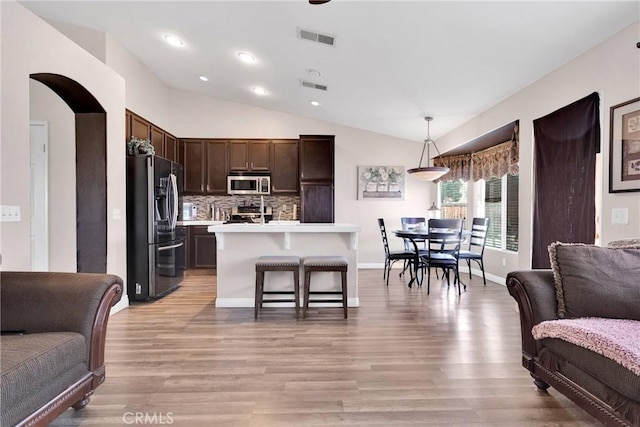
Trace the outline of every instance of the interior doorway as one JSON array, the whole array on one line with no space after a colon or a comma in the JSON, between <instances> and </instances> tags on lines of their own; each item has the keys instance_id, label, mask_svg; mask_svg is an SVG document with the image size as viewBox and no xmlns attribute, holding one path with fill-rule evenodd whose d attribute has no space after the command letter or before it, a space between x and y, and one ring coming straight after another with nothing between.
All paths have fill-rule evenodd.
<instances>
[{"instance_id":1,"label":"interior doorway","mask_svg":"<svg viewBox=\"0 0 640 427\"><path fill-rule=\"evenodd\" d=\"M30 219L31 259L31 271L49 271L49 230L48 185L48 154L49 150L48 143L48 123L44 121L30 121L30 173L31 215Z\"/></svg>"},{"instance_id":2,"label":"interior doorway","mask_svg":"<svg viewBox=\"0 0 640 427\"><path fill-rule=\"evenodd\" d=\"M30 78L45 85L60 97L74 113L75 122L76 216L76 258L77 272L98 273L105 273L107 268L107 223L106 154L106 112L95 97L79 83L65 76L48 73L30 74Z\"/></svg>"}]
</instances>

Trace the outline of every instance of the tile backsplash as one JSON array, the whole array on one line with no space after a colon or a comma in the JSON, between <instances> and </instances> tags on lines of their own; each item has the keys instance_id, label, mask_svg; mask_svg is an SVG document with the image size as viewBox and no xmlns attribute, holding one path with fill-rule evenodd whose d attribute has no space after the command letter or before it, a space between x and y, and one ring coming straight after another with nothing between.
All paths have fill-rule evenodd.
<instances>
[{"instance_id":1,"label":"tile backsplash","mask_svg":"<svg viewBox=\"0 0 640 427\"><path fill-rule=\"evenodd\" d=\"M237 206L260 205L260 196L242 196L238 195L228 196L204 196L185 195L182 202L193 203L197 208L197 215L196 220L212 220L212 216L211 205L222 214L231 214L232 207ZM300 200L299 196L271 195L264 196L265 206L272 207L273 219L290 220L299 219ZM294 215L293 209L295 205L296 211Z\"/></svg>"}]
</instances>

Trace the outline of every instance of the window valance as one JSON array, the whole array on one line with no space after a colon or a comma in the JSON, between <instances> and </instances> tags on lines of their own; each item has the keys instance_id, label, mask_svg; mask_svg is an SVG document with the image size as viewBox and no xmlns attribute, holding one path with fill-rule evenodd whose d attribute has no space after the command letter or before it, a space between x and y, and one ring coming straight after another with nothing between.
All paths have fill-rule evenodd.
<instances>
[{"instance_id":1,"label":"window valance","mask_svg":"<svg viewBox=\"0 0 640 427\"><path fill-rule=\"evenodd\" d=\"M488 180L492 178L500 178L506 174L515 175L519 174L519 144L518 143L517 136L512 140L472 154L473 170L473 181L477 181L481 179Z\"/></svg>"},{"instance_id":2,"label":"window valance","mask_svg":"<svg viewBox=\"0 0 640 427\"><path fill-rule=\"evenodd\" d=\"M442 157L435 157L433 160L434 166L441 167L446 167L451 170L438 180L433 181L436 182L447 182L459 180L468 181L471 179L471 166L472 158L471 154L463 154L459 155Z\"/></svg>"}]
</instances>

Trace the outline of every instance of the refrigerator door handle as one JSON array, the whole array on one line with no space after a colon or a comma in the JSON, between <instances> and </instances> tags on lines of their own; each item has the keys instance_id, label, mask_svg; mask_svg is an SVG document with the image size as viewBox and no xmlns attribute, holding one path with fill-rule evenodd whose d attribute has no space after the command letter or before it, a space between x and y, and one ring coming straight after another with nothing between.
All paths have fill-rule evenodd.
<instances>
[{"instance_id":1,"label":"refrigerator door handle","mask_svg":"<svg viewBox=\"0 0 640 427\"><path fill-rule=\"evenodd\" d=\"M170 179L172 191L172 198L173 206L171 222L171 229L175 229L177 222L179 205L178 194L177 179L175 174L170 174Z\"/></svg>"},{"instance_id":2,"label":"refrigerator door handle","mask_svg":"<svg viewBox=\"0 0 640 427\"><path fill-rule=\"evenodd\" d=\"M163 246L158 248L158 252L173 249L180 247L184 245L184 242L183 242L176 244L167 246Z\"/></svg>"}]
</instances>

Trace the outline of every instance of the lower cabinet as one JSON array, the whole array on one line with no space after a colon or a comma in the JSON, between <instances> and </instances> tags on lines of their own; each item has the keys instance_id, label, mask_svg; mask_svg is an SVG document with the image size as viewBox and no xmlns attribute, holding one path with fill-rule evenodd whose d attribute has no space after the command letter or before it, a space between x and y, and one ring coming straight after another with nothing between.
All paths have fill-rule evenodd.
<instances>
[{"instance_id":1,"label":"lower cabinet","mask_svg":"<svg viewBox=\"0 0 640 427\"><path fill-rule=\"evenodd\" d=\"M189 264L189 268L216 268L217 263L216 260L216 235L207 231L208 226L189 226L190 232Z\"/></svg>"}]
</instances>

